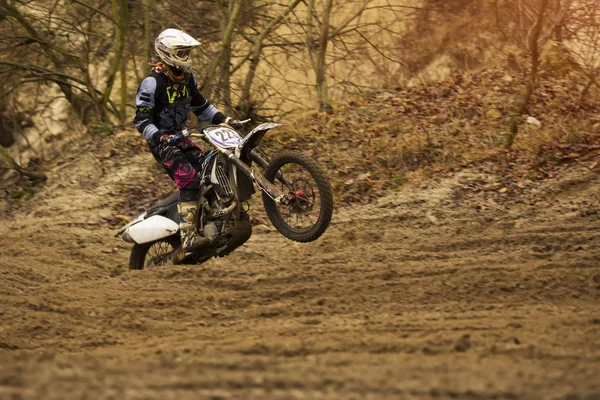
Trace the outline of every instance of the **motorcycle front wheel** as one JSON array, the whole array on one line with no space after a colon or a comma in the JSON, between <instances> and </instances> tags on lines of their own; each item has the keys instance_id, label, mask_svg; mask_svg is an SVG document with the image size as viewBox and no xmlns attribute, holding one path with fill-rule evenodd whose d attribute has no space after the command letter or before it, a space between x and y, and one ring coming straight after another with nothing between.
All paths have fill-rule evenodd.
<instances>
[{"instance_id":1,"label":"motorcycle front wheel","mask_svg":"<svg viewBox=\"0 0 600 400\"><path fill-rule=\"evenodd\" d=\"M265 171L265 177L274 184L286 194L293 194L294 199L289 205L278 204L265 193L262 194L266 213L274 227L283 235L291 240L299 242L307 242L314 241L322 235L329 225L333 211L333 201L331 188L325 174L314 160L300 153L294 152L285 152L271 160Z\"/></svg>"},{"instance_id":2,"label":"motorcycle front wheel","mask_svg":"<svg viewBox=\"0 0 600 400\"><path fill-rule=\"evenodd\" d=\"M181 246L181 243L179 237L170 236L156 241L142 244L135 244L132 249L129 262L129 270L139 270L167 265L168 256Z\"/></svg>"}]
</instances>

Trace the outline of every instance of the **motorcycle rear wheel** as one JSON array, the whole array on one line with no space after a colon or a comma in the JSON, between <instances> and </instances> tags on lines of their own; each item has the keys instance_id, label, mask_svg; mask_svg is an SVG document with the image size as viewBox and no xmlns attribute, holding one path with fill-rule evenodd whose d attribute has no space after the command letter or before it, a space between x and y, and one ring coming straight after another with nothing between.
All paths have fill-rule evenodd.
<instances>
[{"instance_id":1,"label":"motorcycle rear wheel","mask_svg":"<svg viewBox=\"0 0 600 400\"><path fill-rule=\"evenodd\" d=\"M299 152L283 152L271 160L265 171L265 177L285 193L295 193L295 200L289 205L276 204L267 194L263 192L263 201L267 215L274 226L280 233L289 239L298 242L310 242L315 240L323 234L329 225L333 211L333 200L331 188L325 174L315 161Z\"/></svg>"},{"instance_id":2,"label":"motorcycle rear wheel","mask_svg":"<svg viewBox=\"0 0 600 400\"><path fill-rule=\"evenodd\" d=\"M141 244L135 244L132 249L129 262L129 270L141 270L147 268L162 266L167 264L166 256L174 251L181 246L181 243L179 237L170 236L152 242Z\"/></svg>"}]
</instances>

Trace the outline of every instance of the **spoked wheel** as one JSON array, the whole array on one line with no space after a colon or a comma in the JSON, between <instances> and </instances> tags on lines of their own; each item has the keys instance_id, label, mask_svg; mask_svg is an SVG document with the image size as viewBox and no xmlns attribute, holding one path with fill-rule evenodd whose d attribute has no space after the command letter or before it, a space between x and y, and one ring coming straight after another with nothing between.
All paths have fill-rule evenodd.
<instances>
[{"instance_id":1,"label":"spoked wheel","mask_svg":"<svg viewBox=\"0 0 600 400\"><path fill-rule=\"evenodd\" d=\"M129 265L130 270L139 270L157 267L165 265L168 263L168 256L174 253L175 250L181 246L179 238L171 236L153 242L141 244L135 244L131 253Z\"/></svg>"},{"instance_id":2,"label":"spoked wheel","mask_svg":"<svg viewBox=\"0 0 600 400\"><path fill-rule=\"evenodd\" d=\"M300 153L292 152L286 152L273 159L269 164L265 172L265 177L286 194L293 194L293 200L288 204L276 204L267 194L263 193L263 200L267 215L276 229L289 239L299 242L309 242L315 240L321 236L327 228L331 220L333 209L333 202L331 189L324 172L320 168L316 162Z\"/></svg>"}]
</instances>

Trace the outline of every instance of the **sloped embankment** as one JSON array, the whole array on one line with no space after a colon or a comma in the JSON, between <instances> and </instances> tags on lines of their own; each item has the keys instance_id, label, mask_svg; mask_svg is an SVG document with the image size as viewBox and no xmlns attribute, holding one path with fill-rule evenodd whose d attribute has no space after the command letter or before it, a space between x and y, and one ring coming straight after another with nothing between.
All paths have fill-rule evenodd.
<instances>
[{"instance_id":1,"label":"sloped embankment","mask_svg":"<svg viewBox=\"0 0 600 400\"><path fill-rule=\"evenodd\" d=\"M409 182L441 173L447 174L468 166L474 166L484 172L506 177L505 187L516 197L531 189L535 182L555 175L558 168L594 159L600 152L600 103L594 87L587 97L581 97L587 79L574 73L559 77L546 72L544 63L540 75L540 84L534 93L527 115L518 116L520 123L512 153L507 154L505 147L509 122L525 90L527 69L519 67L528 65L527 60L520 59L518 65L514 56L511 61L469 72L460 73L440 83L371 93L360 100L337 106L332 114L317 113L283 128L284 133L266 138L285 148L294 147L306 151L328 168L338 199L345 203L368 202Z\"/></svg>"}]
</instances>

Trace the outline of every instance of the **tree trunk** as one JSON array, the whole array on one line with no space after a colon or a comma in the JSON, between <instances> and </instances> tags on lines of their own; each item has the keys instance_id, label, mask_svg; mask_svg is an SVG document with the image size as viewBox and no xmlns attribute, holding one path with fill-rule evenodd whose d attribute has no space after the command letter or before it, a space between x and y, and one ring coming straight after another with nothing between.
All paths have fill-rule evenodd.
<instances>
[{"instance_id":1,"label":"tree trunk","mask_svg":"<svg viewBox=\"0 0 600 400\"><path fill-rule=\"evenodd\" d=\"M144 30L144 63L146 59L152 56L154 52L153 40L152 21L152 8L154 1L152 0L142 0L143 8Z\"/></svg>"},{"instance_id":2,"label":"tree trunk","mask_svg":"<svg viewBox=\"0 0 600 400\"><path fill-rule=\"evenodd\" d=\"M317 90L319 95L319 106L322 111L330 111L332 107L330 101L327 81L326 76L327 68L326 63L327 49L329 38L330 20L332 5L332 0L325 0L323 7L323 15L322 19L318 53L317 58L316 81Z\"/></svg>"},{"instance_id":3,"label":"tree trunk","mask_svg":"<svg viewBox=\"0 0 600 400\"><path fill-rule=\"evenodd\" d=\"M210 92L210 87L216 75L216 71L219 65L222 65L227 50L230 50L233 35L240 12L242 3L242 0L233 0L234 2L230 13L228 22L223 33L223 38L222 38L218 55L213 60L206 73L206 77L204 82L202 85L202 89L206 89ZM208 92L207 95L209 97Z\"/></svg>"},{"instance_id":4,"label":"tree trunk","mask_svg":"<svg viewBox=\"0 0 600 400\"><path fill-rule=\"evenodd\" d=\"M243 86L242 86L240 103L239 108L244 116L249 116L250 111L253 107L251 95L251 88L262 53L263 47L263 43L266 38L275 28L279 26L282 22L297 6L302 0L294 0L283 13L269 23L269 25L254 39L252 49L249 57L250 63Z\"/></svg>"},{"instance_id":5,"label":"tree trunk","mask_svg":"<svg viewBox=\"0 0 600 400\"><path fill-rule=\"evenodd\" d=\"M506 144L506 150L511 151L516 136L518 132L518 126L520 118L527 108L530 102L534 90L537 84L537 76L539 64L539 45L538 41L543 27L544 15L548 4L548 0L542 0L536 21L529 39L529 46L532 66L529 75L526 91L517 109L511 119L511 122Z\"/></svg>"},{"instance_id":6,"label":"tree trunk","mask_svg":"<svg viewBox=\"0 0 600 400\"><path fill-rule=\"evenodd\" d=\"M119 114L122 123L126 118L126 109L128 97L127 76L127 63L128 59L122 55L121 59L120 70L120 97ZM121 32L123 43L122 51L123 51L129 28L129 16L127 0L120 0L120 14Z\"/></svg>"},{"instance_id":7,"label":"tree trunk","mask_svg":"<svg viewBox=\"0 0 600 400\"><path fill-rule=\"evenodd\" d=\"M118 22L114 25L115 33L115 39L116 47L114 56L108 73L108 77L105 90L102 96L102 105L106 104L111 94L118 71L119 72L123 57L123 50L125 41L122 17L122 13L120 10L122 7L121 0L111 0L112 12L114 20Z\"/></svg>"},{"instance_id":8,"label":"tree trunk","mask_svg":"<svg viewBox=\"0 0 600 400\"><path fill-rule=\"evenodd\" d=\"M227 47L224 52L223 57L223 63L221 69L221 80L223 97L223 101L225 109L224 110L227 115L231 115L232 111L232 106L230 82L231 70L230 64L231 56L231 48Z\"/></svg>"},{"instance_id":9,"label":"tree trunk","mask_svg":"<svg viewBox=\"0 0 600 400\"><path fill-rule=\"evenodd\" d=\"M307 5L306 33L307 35L306 40L309 57L313 70L316 74L317 66L317 49L315 44L314 33L314 25L313 21L315 0L308 0Z\"/></svg>"},{"instance_id":10,"label":"tree trunk","mask_svg":"<svg viewBox=\"0 0 600 400\"><path fill-rule=\"evenodd\" d=\"M333 0L324 0L322 21L319 28L318 48L315 44L315 39L313 31L314 27L313 18L314 20L314 12L315 0L309 0L307 4L307 47L315 75L315 84L317 92L319 105L320 110L327 111L331 111L331 105L326 76L326 64L327 48L329 40L330 19Z\"/></svg>"}]
</instances>

